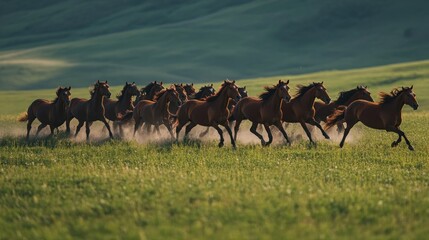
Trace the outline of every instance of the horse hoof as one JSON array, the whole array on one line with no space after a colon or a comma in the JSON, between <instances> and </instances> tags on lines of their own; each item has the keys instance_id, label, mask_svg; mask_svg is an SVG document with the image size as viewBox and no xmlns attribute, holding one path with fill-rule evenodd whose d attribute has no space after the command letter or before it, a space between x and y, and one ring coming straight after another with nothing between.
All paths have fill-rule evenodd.
<instances>
[{"instance_id":1,"label":"horse hoof","mask_svg":"<svg viewBox=\"0 0 429 240\"><path fill-rule=\"evenodd\" d=\"M396 147L398 144L394 141L393 143L392 141L391 147Z\"/></svg>"},{"instance_id":2,"label":"horse hoof","mask_svg":"<svg viewBox=\"0 0 429 240\"><path fill-rule=\"evenodd\" d=\"M329 135L324 135L325 139L330 139Z\"/></svg>"},{"instance_id":3,"label":"horse hoof","mask_svg":"<svg viewBox=\"0 0 429 240\"><path fill-rule=\"evenodd\" d=\"M223 141L222 143L221 141L218 145L219 148L223 147L224 145Z\"/></svg>"},{"instance_id":4,"label":"horse hoof","mask_svg":"<svg viewBox=\"0 0 429 240\"><path fill-rule=\"evenodd\" d=\"M409 150L414 151L414 148L410 145L408 146Z\"/></svg>"}]
</instances>

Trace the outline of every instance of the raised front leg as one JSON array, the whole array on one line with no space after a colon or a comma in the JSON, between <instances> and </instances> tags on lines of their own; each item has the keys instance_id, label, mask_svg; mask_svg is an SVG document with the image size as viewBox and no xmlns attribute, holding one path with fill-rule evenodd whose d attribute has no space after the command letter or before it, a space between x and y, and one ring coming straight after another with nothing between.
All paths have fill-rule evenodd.
<instances>
[{"instance_id":1,"label":"raised front leg","mask_svg":"<svg viewBox=\"0 0 429 240\"><path fill-rule=\"evenodd\" d=\"M401 136L403 137L405 141L408 146L408 149L412 151L414 150L414 147L413 147L403 131L400 130L399 127L388 127L386 130L390 132L394 132L398 134L399 136L398 140L396 142L396 146L401 140ZM392 144L393 146L393 143Z\"/></svg>"},{"instance_id":2,"label":"raised front leg","mask_svg":"<svg viewBox=\"0 0 429 240\"><path fill-rule=\"evenodd\" d=\"M329 135L327 135L327 134L323 129L320 124L321 123L319 123L313 119L310 119L306 122L317 127L318 128L319 128L323 135L326 139L330 139Z\"/></svg>"},{"instance_id":3,"label":"raised front leg","mask_svg":"<svg viewBox=\"0 0 429 240\"><path fill-rule=\"evenodd\" d=\"M264 124L264 127L267 132L268 136L268 143L267 141L265 146L267 146L271 144L273 140L273 138L270 127L268 124Z\"/></svg>"}]
</instances>

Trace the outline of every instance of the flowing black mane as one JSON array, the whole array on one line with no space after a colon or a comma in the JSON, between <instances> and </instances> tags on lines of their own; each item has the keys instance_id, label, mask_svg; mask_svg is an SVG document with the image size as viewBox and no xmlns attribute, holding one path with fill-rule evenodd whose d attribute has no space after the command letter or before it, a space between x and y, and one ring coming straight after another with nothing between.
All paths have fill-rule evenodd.
<instances>
[{"instance_id":1,"label":"flowing black mane","mask_svg":"<svg viewBox=\"0 0 429 240\"><path fill-rule=\"evenodd\" d=\"M385 104L393 102L401 93L409 89L410 88L407 87L403 88L395 88L389 93L384 92L380 92L379 95L381 99L380 100L380 104Z\"/></svg>"},{"instance_id":2,"label":"flowing black mane","mask_svg":"<svg viewBox=\"0 0 429 240\"><path fill-rule=\"evenodd\" d=\"M337 98L336 102L338 105L343 105L357 92L365 89L365 87L361 86L359 86L351 90L345 91L340 92L339 95L338 100Z\"/></svg>"},{"instance_id":3,"label":"flowing black mane","mask_svg":"<svg viewBox=\"0 0 429 240\"><path fill-rule=\"evenodd\" d=\"M273 96L277 88L277 86L271 86L273 87L265 86L264 88L266 91L259 95L259 98L263 100L264 101L268 100L271 96Z\"/></svg>"},{"instance_id":4,"label":"flowing black mane","mask_svg":"<svg viewBox=\"0 0 429 240\"><path fill-rule=\"evenodd\" d=\"M127 84L125 84L123 88L120 92L116 97L118 100L119 101L121 101L123 99L125 91L129 85Z\"/></svg>"},{"instance_id":5,"label":"flowing black mane","mask_svg":"<svg viewBox=\"0 0 429 240\"><path fill-rule=\"evenodd\" d=\"M297 98L298 98L304 95L305 93L319 83L312 83L307 86L301 85L297 85L297 92L294 97Z\"/></svg>"}]
</instances>

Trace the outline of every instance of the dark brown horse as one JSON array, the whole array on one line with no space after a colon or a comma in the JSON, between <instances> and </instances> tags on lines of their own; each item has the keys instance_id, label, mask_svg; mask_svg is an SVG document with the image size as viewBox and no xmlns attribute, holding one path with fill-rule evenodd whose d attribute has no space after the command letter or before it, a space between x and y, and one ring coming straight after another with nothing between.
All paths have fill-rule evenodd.
<instances>
[{"instance_id":1,"label":"dark brown horse","mask_svg":"<svg viewBox=\"0 0 429 240\"><path fill-rule=\"evenodd\" d=\"M228 119L230 115L228 108L229 101L238 97L239 95L238 89L234 81L224 81L218 93L204 100L190 100L182 105L179 110L177 116L178 124L176 130L176 139L178 140L181 129L190 121L189 125L186 126L185 137L186 138L190 131L197 125L210 126L215 128L218 132L220 136L220 140L219 147L223 147L224 143L223 132L218 125L221 125L225 127L229 133L232 145L235 147L235 142L233 138L231 130L228 124Z\"/></svg>"},{"instance_id":2,"label":"dark brown horse","mask_svg":"<svg viewBox=\"0 0 429 240\"><path fill-rule=\"evenodd\" d=\"M141 93L139 97L136 97L135 101L134 102L134 106L136 106L140 100L149 100L153 101L155 97L155 95L164 89L163 84L163 82L159 82L155 81L150 83L147 86L143 87L140 91Z\"/></svg>"},{"instance_id":3,"label":"dark brown horse","mask_svg":"<svg viewBox=\"0 0 429 240\"><path fill-rule=\"evenodd\" d=\"M117 97L117 100L108 99L104 99L103 103L105 110L105 116L108 120L113 121L113 127L114 131L119 126L121 136L122 134L122 126L119 122L126 113L133 111L134 107L132 100L133 96L139 97L140 93L135 83L136 82L130 83L126 82L126 83L120 93Z\"/></svg>"},{"instance_id":4,"label":"dark brown horse","mask_svg":"<svg viewBox=\"0 0 429 240\"><path fill-rule=\"evenodd\" d=\"M172 101L169 105L169 111L172 113L176 114L180 106L179 104L181 104L187 101L188 101L188 97L187 93L185 89L185 85L181 84L174 84L175 90L177 91L180 101Z\"/></svg>"},{"instance_id":5,"label":"dark brown horse","mask_svg":"<svg viewBox=\"0 0 429 240\"><path fill-rule=\"evenodd\" d=\"M282 112L281 108L283 101L288 102L291 97L288 93L289 89L288 85L289 81L285 82L279 80L278 84L271 87L265 87L266 92L262 93L259 98L247 97L240 100L234 109L233 115L236 122L234 129L234 139L236 142L237 135L241 122L246 119L250 120L252 124L250 131L254 134L261 140L261 144L264 146L271 144L273 139L270 128L268 128L272 125L276 126L282 133L288 143L290 142L286 133L282 125ZM258 124L263 124L268 134L269 139L267 143L264 141L263 136L256 131Z\"/></svg>"},{"instance_id":6,"label":"dark brown horse","mask_svg":"<svg viewBox=\"0 0 429 240\"><path fill-rule=\"evenodd\" d=\"M188 93L188 98L192 99L201 100L202 100L208 97L212 96L216 94L216 90L214 88L212 83L211 85L207 85L200 88L198 92L193 95L189 95Z\"/></svg>"},{"instance_id":7,"label":"dark brown horse","mask_svg":"<svg viewBox=\"0 0 429 240\"><path fill-rule=\"evenodd\" d=\"M320 99L329 105L330 99L325 87L323 86L323 82L320 83L313 83L307 86L298 85L298 91L294 98L290 102L282 104L282 112L283 116L282 120L285 122L294 123L300 123L302 127L306 133L310 141L310 143L314 144L314 141L312 139L311 134L306 125L306 123L313 125L319 128L325 138L329 140L329 137L319 124L314 118L315 114L314 103L316 98Z\"/></svg>"},{"instance_id":8,"label":"dark brown horse","mask_svg":"<svg viewBox=\"0 0 429 240\"><path fill-rule=\"evenodd\" d=\"M190 84L186 84L183 86L185 90L188 97L194 95L196 92L194 86L194 84L192 83Z\"/></svg>"},{"instance_id":9,"label":"dark brown horse","mask_svg":"<svg viewBox=\"0 0 429 240\"><path fill-rule=\"evenodd\" d=\"M240 99L241 98L236 98L238 99L233 99L229 102L228 107L229 110L231 114L228 120L229 122L230 128L232 128L233 123L235 120L233 113L233 110L236 105ZM242 98L248 97L248 93L245 86L243 87L238 87L238 90L241 97ZM203 132L200 133L199 137L203 137L209 133L210 127L206 127L208 128Z\"/></svg>"},{"instance_id":10,"label":"dark brown horse","mask_svg":"<svg viewBox=\"0 0 429 240\"><path fill-rule=\"evenodd\" d=\"M178 93L173 85L169 88L163 90L156 95L155 100L157 101L144 100L140 101L135 108L133 113L133 117L135 121L134 135L144 122L149 133L150 129L149 126L154 125L159 134L159 126L164 124L170 133L172 138L174 139L174 135L172 131L170 120L170 113L168 109L170 103L174 103L180 105L180 101Z\"/></svg>"},{"instance_id":11,"label":"dark brown horse","mask_svg":"<svg viewBox=\"0 0 429 240\"><path fill-rule=\"evenodd\" d=\"M91 97L90 100L79 98L73 98L71 101L70 106L68 110L67 118L66 122L67 132L70 133L70 121L75 117L79 122L75 134L76 137L84 123L86 123L86 139L89 141L90 127L94 121L102 121L107 129L108 129L110 138L113 138L113 135L105 117L105 111L103 103L103 100L106 96L108 99L111 95L107 81L103 82L97 81L94 85L93 89L90 93Z\"/></svg>"},{"instance_id":12,"label":"dark brown horse","mask_svg":"<svg viewBox=\"0 0 429 240\"><path fill-rule=\"evenodd\" d=\"M53 101L51 101L42 99L38 99L32 102L28 109L26 113L22 114L18 119L21 123L28 120L27 127L27 133L26 138L29 139L30 129L31 131L31 125L36 118L42 123L37 128L36 138L40 131L48 125L49 125L51 131L51 135L55 134L54 133L54 129L60 126L65 122L67 114L67 109L70 103L70 94L71 87L65 88L59 87L56 92L57 98Z\"/></svg>"},{"instance_id":13,"label":"dark brown horse","mask_svg":"<svg viewBox=\"0 0 429 240\"><path fill-rule=\"evenodd\" d=\"M337 108L341 106L346 106L350 105L353 101L361 99L373 102L373 100L366 86L357 86L356 88L346 91L340 92L338 99L328 104L321 102L317 101L313 104L316 112L315 115L315 119L318 123L322 122L326 122L328 116L334 113ZM338 124L338 132L342 132L343 128L343 124Z\"/></svg>"},{"instance_id":14,"label":"dark brown horse","mask_svg":"<svg viewBox=\"0 0 429 240\"><path fill-rule=\"evenodd\" d=\"M329 117L325 128L329 128L333 126L338 122L346 122L346 128L339 147L343 147L346 138L353 126L360 121L365 125L371 128L385 130L388 132L394 132L398 134L399 138L390 145L395 148L401 141L402 137L404 138L410 150L414 150L414 149L402 130L399 127L402 121L401 113L402 109L405 104L410 106L416 111L418 107L416 96L412 90L413 86L409 87L403 87L399 89L393 89L390 94L382 92L380 93L381 101L377 103L361 100L356 100L347 107L335 111L334 114Z\"/></svg>"}]
</instances>

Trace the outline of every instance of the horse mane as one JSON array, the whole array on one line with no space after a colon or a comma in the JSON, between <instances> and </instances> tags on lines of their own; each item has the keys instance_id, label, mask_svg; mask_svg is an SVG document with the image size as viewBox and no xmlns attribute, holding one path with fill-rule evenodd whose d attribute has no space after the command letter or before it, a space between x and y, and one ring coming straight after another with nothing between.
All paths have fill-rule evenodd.
<instances>
[{"instance_id":1,"label":"horse mane","mask_svg":"<svg viewBox=\"0 0 429 240\"><path fill-rule=\"evenodd\" d=\"M393 102L403 91L410 89L407 87L403 88L395 88L390 91L390 93L382 92L379 93L380 98L381 98L379 103L381 104L385 104Z\"/></svg>"},{"instance_id":2,"label":"horse mane","mask_svg":"<svg viewBox=\"0 0 429 240\"><path fill-rule=\"evenodd\" d=\"M155 84L158 84L154 82L152 82L150 83L144 87L143 88L142 87L140 91L145 94L149 94L152 88Z\"/></svg>"},{"instance_id":3,"label":"horse mane","mask_svg":"<svg viewBox=\"0 0 429 240\"><path fill-rule=\"evenodd\" d=\"M366 89L362 86L359 86L355 88L347 91L343 91L339 93L339 96L336 102L338 105L342 105L348 101L355 93L361 90L362 90Z\"/></svg>"},{"instance_id":4,"label":"horse mane","mask_svg":"<svg viewBox=\"0 0 429 240\"><path fill-rule=\"evenodd\" d=\"M273 87L265 86L264 88L266 91L260 94L259 97L261 99L264 101L268 100L271 96L273 96L276 91L277 87L278 86L271 86Z\"/></svg>"},{"instance_id":5,"label":"horse mane","mask_svg":"<svg viewBox=\"0 0 429 240\"><path fill-rule=\"evenodd\" d=\"M229 85L233 83L229 81L227 81L223 83L222 84L219 90L215 95L211 96L208 97L204 99L205 101L210 102L216 101L217 99L225 88Z\"/></svg>"},{"instance_id":6,"label":"horse mane","mask_svg":"<svg viewBox=\"0 0 429 240\"><path fill-rule=\"evenodd\" d=\"M164 89L162 90L155 95L154 97L154 101L156 101L162 97L167 91L169 89Z\"/></svg>"},{"instance_id":7,"label":"horse mane","mask_svg":"<svg viewBox=\"0 0 429 240\"><path fill-rule=\"evenodd\" d=\"M317 83L312 83L307 86L301 85L302 84L297 85L297 92L294 97L297 98L298 98L302 96L309 90L314 87Z\"/></svg>"},{"instance_id":8,"label":"horse mane","mask_svg":"<svg viewBox=\"0 0 429 240\"><path fill-rule=\"evenodd\" d=\"M128 86L128 85L127 83L116 97L118 100L119 101L121 101L124 96L123 96L125 91Z\"/></svg>"}]
</instances>

